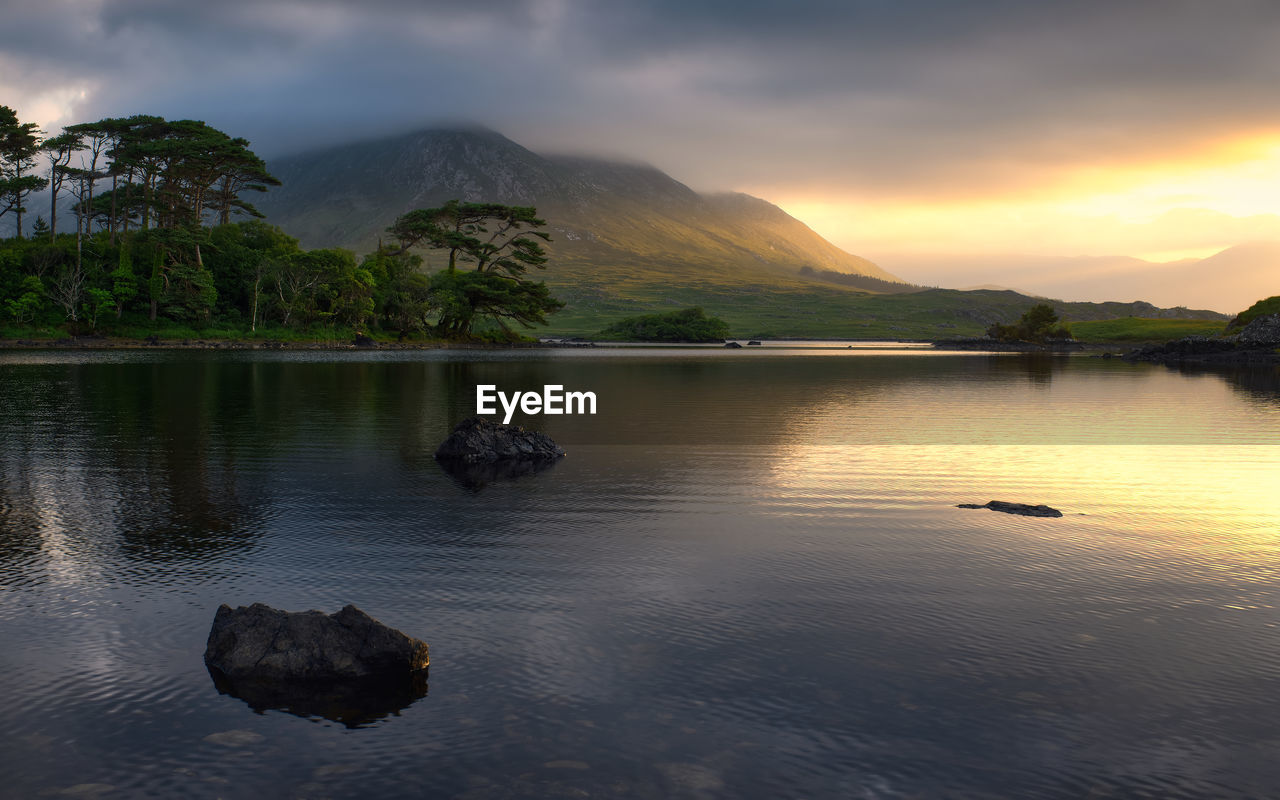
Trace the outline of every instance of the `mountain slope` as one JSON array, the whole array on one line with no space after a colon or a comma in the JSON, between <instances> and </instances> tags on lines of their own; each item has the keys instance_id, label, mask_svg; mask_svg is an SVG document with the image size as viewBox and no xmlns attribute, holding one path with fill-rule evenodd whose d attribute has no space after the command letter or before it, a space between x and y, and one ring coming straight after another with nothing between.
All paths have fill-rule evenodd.
<instances>
[{"instance_id":1,"label":"mountain slope","mask_svg":"<svg viewBox=\"0 0 1280 800\"><path fill-rule=\"evenodd\" d=\"M979 334L993 322L1010 323L1038 300L1012 292L963 292L936 290L890 295L832 283L819 276L826 271L898 281L875 264L839 249L771 203L743 194L702 195L651 166L578 157L538 155L493 131L444 128L271 161L270 170L284 182L256 203L269 219L309 247L344 246L359 252L370 252L396 217L412 209L437 206L452 198L537 207L552 233L550 266L541 276L567 307L551 317L550 334L588 335L625 316L699 305L728 322L735 335L873 338L919 338ZM1075 320L1164 313L1146 304L1116 305L1060 304L1060 311ZM427 254L429 270L439 268L439 255Z\"/></svg>"},{"instance_id":2,"label":"mountain slope","mask_svg":"<svg viewBox=\"0 0 1280 800\"><path fill-rule=\"evenodd\" d=\"M268 218L309 246L339 246L368 251L397 216L414 208L435 206L453 198L537 207L553 235L551 250L556 271L546 276L554 284L592 275L625 278L641 266L646 280L704 280L810 284L796 273L803 266L898 280L872 263L838 249L774 205L745 195L702 196L651 166L575 157L543 157L492 131L481 129L447 129L424 131L391 139L353 144L273 161L269 168L284 182L257 203Z\"/></svg>"}]
</instances>

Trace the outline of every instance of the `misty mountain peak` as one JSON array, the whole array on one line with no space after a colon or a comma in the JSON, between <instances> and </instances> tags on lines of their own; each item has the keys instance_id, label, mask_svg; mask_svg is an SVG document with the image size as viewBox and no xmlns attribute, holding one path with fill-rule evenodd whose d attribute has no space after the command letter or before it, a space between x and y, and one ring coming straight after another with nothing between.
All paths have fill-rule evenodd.
<instances>
[{"instance_id":1,"label":"misty mountain peak","mask_svg":"<svg viewBox=\"0 0 1280 800\"><path fill-rule=\"evenodd\" d=\"M536 207L553 232L554 262L567 265L636 264L642 269L688 273L713 268L795 278L802 266L895 279L872 263L838 249L773 204L744 194L701 195L650 164L577 156L537 154L495 131L470 125L427 129L377 141L356 143L272 161L269 169L284 182L257 204L271 219L310 246L344 246L358 251L370 249L397 216L415 208L438 206L451 199Z\"/></svg>"}]
</instances>

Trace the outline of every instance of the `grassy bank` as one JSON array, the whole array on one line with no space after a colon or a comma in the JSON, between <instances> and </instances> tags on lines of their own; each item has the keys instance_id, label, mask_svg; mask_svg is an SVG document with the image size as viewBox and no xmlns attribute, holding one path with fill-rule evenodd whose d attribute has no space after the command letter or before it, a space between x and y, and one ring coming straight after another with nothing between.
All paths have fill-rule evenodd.
<instances>
[{"instance_id":1,"label":"grassy bank","mask_svg":"<svg viewBox=\"0 0 1280 800\"><path fill-rule=\"evenodd\" d=\"M933 289L903 294L872 294L839 287L815 285L770 286L746 283L729 286L708 280L700 283L663 285L635 282L607 286L602 283L553 286L553 293L567 302L564 309L550 317L546 335L591 337L614 322L639 315L669 312L694 305L729 323L732 338L824 338L925 340L982 336L992 323L1011 324L1039 300L1010 291ZM1151 313L1156 310L1148 304L1052 302L1059 316L1072 327ZM1219 332L1228 321L1224 314L1212 319L1185 320L1173 319L1149 320L1157 324L1189 323L1195 332ZM1155 330L1136 336L1136 340L1170 338Z\"/></svg>"},{"instance_id":2,"label":"grassy bank","mask_svg":"<svg viewBox=\"0 0 1280 800\"><path fill-rule=\"evenodd\" d=\"M1095 343L1128 343L1165 341L1179 339L1190 336L1215 336L1224 332L1225 324L1220 320L1154 319L1134 317L1075 322L1068 325L1075 339Z\"/></svg>"}]
</instances>

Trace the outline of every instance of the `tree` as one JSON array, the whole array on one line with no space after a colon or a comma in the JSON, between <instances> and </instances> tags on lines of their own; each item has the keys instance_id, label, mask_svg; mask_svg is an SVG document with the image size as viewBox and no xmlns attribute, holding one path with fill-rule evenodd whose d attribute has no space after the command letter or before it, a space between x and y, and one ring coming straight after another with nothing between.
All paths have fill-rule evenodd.
<instances>
[{"instance_id":1,"label":"tree","mask_svg":"<svg viewBox=\"0 0 1280 800\"><path fill-rule=\"evenodd\" d=\"M325 259L315 251L298 253L277 263L272 277L279 303L282 324L288 326L295 315L307 317L314 307L314 296L317 288L325 278Z\"/></svg>"},{"instance_id":2,"label":"tree","mask_svg":"<svg viewBox=\"0 0 1280 800\"><path fill-rule=\"evenodd\" d=\"M663 314L653 314L627 318L611 324L600 333L600 338L621 341L667 342L722 342L729 334L729 326L720 318L707 316L701 307L693 307Z\"/></svg>"},{"instance_id":3,"label":"tree","mask_svg":"<svg viewBox=\"0 0 1280 800\"><path fill-rule=\"evenodd\" d=\"M22 216L25 210L23 203L30 193L41 190L48 185L49 180L29 173L36 163L36 157L40 150L40 131L36 123L20 123L16 112L8 106L0 106L0 218L12 211L16 217L16 237L23 238Z\"/></svg>"},{"instance_id":4,"label":"tree","mask_svg":"<svg viewBox=\"0 0 1280 800\"><path fill-rule=\"evenodd\" d=\"M1022 315L1019 321L1013 325L993 325L987 330L987 335L1001 341L1016 341L1043 342L1049 339L1071 339L1071 332L1064 326L1058 324L1059 318L1051 305L1042 303L1034 306Z\"/></svg>"},{"instance_id":5,"label":"tree","mask_svg":"<svg viewBox=\"0 0 1280 800\"><path fill-rule=\"evenodd\" d=\"M68 176L66 171L69 166L72 157L82 146L81 135L69 132L65 132L45 141L41 146L48 159L50 172L49 177L51 193L50 206L50 234L51 242L57 231L57 204L64 182Z\"/></svg>"},{"instance_id":6,"label":"tree","mask_svg":"<svg viewBox=\"0 0 1280 800\"><path fill-rule=\"evenodd\" d=\"M114 299L117 319L122 316L125 307L138 293L137 278L133 270L133 264L127 240L121 244L118 252L116 269L111 272L112 287L111 292Z\"/></svg>"},{"instance_id":7,"label":"tree","mask_svg":"<svg viewBox=\"0 0 1280 800\"><path fill-rule=\"evenodd\" d=\"M530 283L522 278L529 268L544 269L548 259L541 242L550 241L550 235L539 229L546 225L533 208L486 203L468 203L452 200L437 208L414 210L398 218L388 230L400 243L399 249L386 251L389 256L402 255L415 245L448 252L447 268L431 277L428 286L428 305L440 315L435 327L443 336L468 337L476 320L488 319L497 323L509 336L515 334L507 323L513 321L525 327L546 323L545 316L565 305L551 296L544 283ZM474 264L474 269L465 273L458 270L460 263Z\"/></svg>"},{"instance_id":8,"label":"tree","mask_svg":"<svg viewBox=\"0 0 1280 800\"><path fill-rule=\"evenodd\" d=\"M394 254L381 248L364 258L363 264L375 281L376 286L374 298L375 308L385 326L396 329L403 340L410 332L426 329L432 310L430 280L421 270L423 260L419 255L403 253Z\"/></svg>"},{"instance_id":9,"label":"tree","mask_svg":"<svg viewBox=\"0 0 1280 800\"><path fill-rule=\"evenodd\" d=\"M225 225L219 225L211 230L206 263L215 276L219 299L219 312L225 315L249 314L251 331L256 331L264 296L282 263L299 252L298 241L276 227L256 219Z\"/></svg>"},{"instance_id":10,"label":"tree","mask_svg":"<svg viewBox=\"0 0 1280 800\"><path fill-rule=\"evenodd\" d=\"M18 292L14 298L6 301L6 310L16 324L21 325L32 321L37 313L43 310L45 289L40 279L32 274L24 277Z\"/></svg>"},{"instance_id":11,"label":"tree","mask_svg":"<svg viewBox=\"0 0 1280 800\"><path fill-rule=\"evenodd\" d=\"M459 338L470 336L473 324L479 319L489 319L495 322L509 335L515 334L506 321L515 322L529 329L536 324L546 324L545 315L563 308L565 303L551 296L544 282L532 283L516 280L506 276L477 271L463 272L442 271L432 276L429 285L430 305L441 313L436 328L443 336Z\"/></svg>"},{"instance_id":12,"label":"tree","mask_svg":"<svg viewBox=\"0 0 1280 800\"><path fill-rule=\"evenodd\" d=\"M548 260L544 249L538 241L550 241L550 234L537 229L545 226L546 222L536 217L536 209L532 207L507 206L489 203L463 203L453 199L440 208L415 210L403 215L387 230L401 242L401 253L418 244L449 252L448 270L455 270L460 259L474 263L477 271L505 272L513 277L521 277L530 267L543 269Z\"/></svg>"}]
</instances>

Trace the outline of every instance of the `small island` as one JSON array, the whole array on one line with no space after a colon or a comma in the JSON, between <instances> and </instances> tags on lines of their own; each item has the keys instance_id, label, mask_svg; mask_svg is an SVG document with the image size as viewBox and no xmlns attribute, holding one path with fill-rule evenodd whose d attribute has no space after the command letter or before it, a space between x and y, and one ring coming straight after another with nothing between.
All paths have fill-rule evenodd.
<instances>
[{"instance_id":1,"label":"small island","mask_svg":"<svg viewBox=\"0 0 1280 800\"><path fill-rule=\"evenodd\" d=\"M719 318L707 316L701 307L693 307L664 314L655 314L631 317L616 322L601 331L597 338L603 341L621 341L671 343L722 343L729 335L729 325Z\"/></svg>"}]
</instances>

